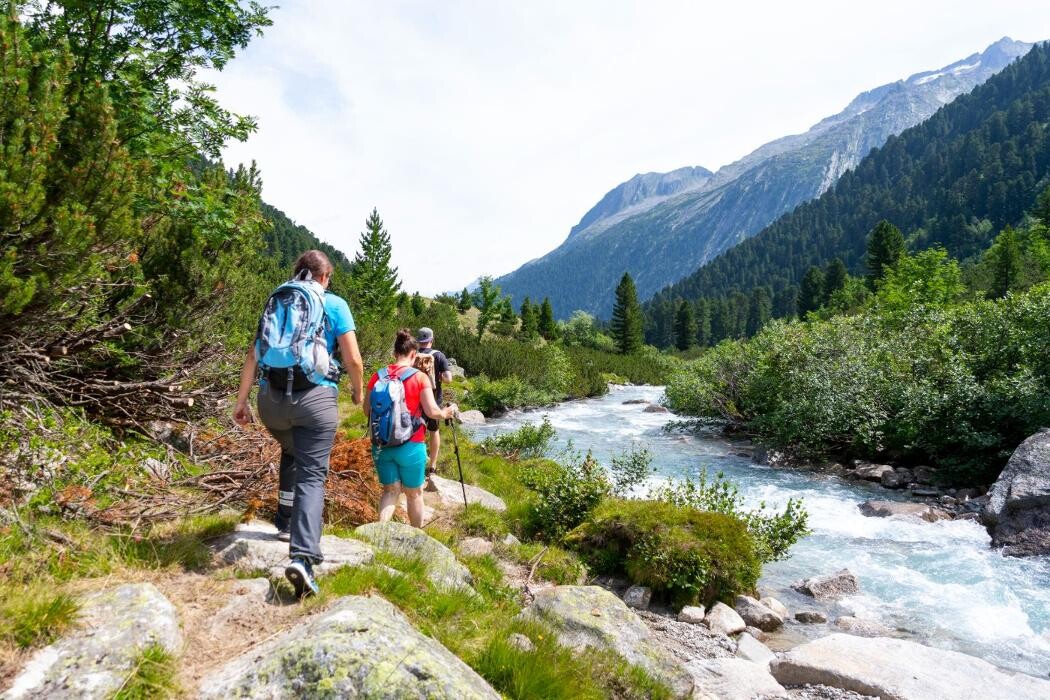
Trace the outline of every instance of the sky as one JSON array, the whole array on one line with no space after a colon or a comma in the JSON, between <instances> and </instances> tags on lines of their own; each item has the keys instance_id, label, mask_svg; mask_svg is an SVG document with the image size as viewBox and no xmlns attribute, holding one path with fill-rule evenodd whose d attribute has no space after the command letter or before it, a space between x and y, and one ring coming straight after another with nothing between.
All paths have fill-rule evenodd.
<instances>
[{"instance_id":1,"label":"sky","mask_svg":"<svg viewBox=\"0 0 1050 700\"><path fill-rule=\"evenodd\" d=\"M256 117L260 127L246 142L230 144L224 154L227 165L255 161L262 170L264 199L352 258L366 217L374 206L385 221L405 289L429 294L459 289L482 275L499 276L557 247L580 218L609 190L635 174L699 164L714 171L775 138L804 131L824 117L837 113L862 91L961 59L1005 36L1027 41L1050 39L1050 4L1045 0L882 0L877 3L807 0L793 2L620 0L285 0L270 14L274 24L221 72L207 75L224 107Z\"/></svg>"}]
</instances>

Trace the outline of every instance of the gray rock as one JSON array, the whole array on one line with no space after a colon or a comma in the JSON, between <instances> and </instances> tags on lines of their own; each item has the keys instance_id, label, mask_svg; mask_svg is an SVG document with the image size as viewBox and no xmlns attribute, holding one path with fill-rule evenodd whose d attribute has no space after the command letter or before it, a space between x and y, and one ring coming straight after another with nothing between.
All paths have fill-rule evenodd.
<instances>
[{"instance_id":1,"label":"gray rock","mask_svg":"<svg viewBox=\"0 0 1050 700\"><path fill-rule=\"evenodd\" d=\"M626 400L621 403L624 405L641 405L651 403L646 399L637 398L639 399L632 399Z\"/></svg>"},{"instance_id":2,"label":"gray rock","mask_svg":"<svg viewBox=\"0 0 1050 700\"><path fill-rule=\"evenodd\" d=\"M910 469L904 468L896 468L889 472L884 472L881 477L881 483L883 487L894 489L904 488L914 480L914 474Z\"/></svg>"},{"instance_id":3,"label":"gray rock","mask_svg":"<svg viewBox=\"0 0 1050 700\"><path fill-rule=\"evenodd\" d=\"M678 621L693 624L701 624L705 617L706 612L704 606L685 606L680 611L677 617Z\"/></svg>"},{"instance_id":4,"label":"gray rock","mask_svg":"<svg viewBox=\"0 0 1050 700\"><path fill-rule=\"evenodd\" d=\"M469 410L458 413L457 418L458 422L464 425L484 425L486 421L484 414L478 410Z\"/></svg>"},{"instance_id":5,"label":"gray rock","mask_svg":"<svg viewBox=\"0 0 1050 700\"><path fill-rule=\"evenodd\" d=\"M686 665L696 684L696 692L694 698L725 700L752 700L757 697L768 698L777 698L788 697L786 690L773 677L765 666L740 658L719 658L704 660L691 660Z\"/></svg>"},{"instance_id":6,"label":"gray rock","mask_svg":"<svg viewBox=\"0 0 1050 700\"><path fill-rule=\"evenodd\" d=\"M428 535L424 531L402 523L388 522L362 525L355 530L355 534L368 542L379 551L409 559L417 558L426 564L429 579L439 587L452 588L470 588L473 581L470 571L458 561L454 553L444 545Z\"/></svg>"},{"instance_id":7,"label":"gray rock","mask_svg":"<svg viewBox=\"0 0 1050 700\"><path fill-rule=\"evenodd\" d=\"M736 598L734 608L747 625L753 626L764 631L771 632L783 625L783 617L750 596L741 595Z\"/></svg>"},{"instance_id":8,"label":"gray rock","mask_svg":"<svg viewBox=\"0 0 1050 700\"><path fill-rule=\"evenodd\" d=\"M913 477L915 482L921 485L931 485L936 483L936 471L930 467L926 466L918 466L912 469Z\"/></svg>"},{"instance_id":9,"label":"gray rock","mask_svg":"<svg viewBox=\"0 0 1050 700\"><path fill-rule=\"evenodd\" d=\"M614 594L598 586L558 586L537 593L532 604L522 612L522 618L545 622L556 631L560 644L573 649L594 648L611 650L632 664L638 665L670 688L674 697L681 698L691 697L694 683L691 676L678 663L674 657L657 644L645 623Z\"/></svg>"},{"instance_id":10,"label":"gray rock","mask_svg":"<svg viewBox=\"0 0 1050 700\"><path fill-rule=\"evenodd\" d=\"M649 404L644 410L645 413L656 413L663 414L670 413L669 409L663 406L656 404Z\"/></svg>"},{"instance_id":11,"label":"gray rock","mask_svg":"<svg viewBox=\"0 0 1050 700\"><path fill-rule=\"evenodd\" d=\"M812 610L797 611L794 617L798 622L806 624L814 624L825 623L827 622L827 618L825 614L821 612Z\"/></svg>"},{"instance_id":12,"label":"gray rock","mask_svg":"<svg viewBox=\"0 0 1050 700\"><path fill-rule=\"evenodd\" d=\"M491 493L477 486L471 484L461 485L459 481L445 478L433 473L429 478L426 490L438 494L442 503L445 507L462 508L464 504L463 495L465 489L468 503L477 504L489 509L501 512L506 511L507 507L503 500Z\"/></svg>"},{"instance_id":13,"label":"gray rock","mask_svg":"<svg viewBox=\"0 0 1050 700\"><path fill-rule=\"evenodd\" d=\"M833 574L814 577L793 584L792 589L820 600L828 600L859 593L859 585L855 576L847 569L843 569Z\"/></svg>"},{"instance_id":14,"label":"gray rock","mask_svg":"<svg viewBox=\"0 0 1050 700\"><path fill-rule=\"evenodd\" d=\"M777 599L771 596L765 596L759 600L760 603L775 613L783 618L789 617L789 611L787 607Z\"/></svg>"},{"instance_id":15,"label":"gray rock","mask_svg":"<svg viewBox=\"0 0 1050 700\"><path fill-rule=\"evenodd\" d=\"M493 549L493 543L486 539L478 537L468 537L459 542L458 547L460 554L471 557L478 557L487 555L492 553Z\"/></svg>"},{"instance_id":16,"label":"gray rock","mask_svg":"<svg viewBox=\"0 0 1050 700\"><path fill-rule=\"evenodd\" d=\"M502 539L502 544L506 546L515 546L521 544L519 539L511 533L509 533Z\"/></svg>"},{"instance_id":17,"label":"gray rock","mask_svg":"<svg viewBox=\"0 0 1050 700\"><path fill-rule=\"evenodd\" d=\"M940 489L933 487L920 487L910 489L912 495L916 497L939 497L942 493Z\"/></svg>"},{"instance_id":18,"label":"gray rock","mask_svg":"<svg viewBox=\"0 0 1050 700\"><path fill-rule=\"evenodd\" d=\"M892 466L883 464L877 464L863 463L855 469L853 473L854 477L860 479L881 482L884 475L893 473L894 470Z\"/></svg>"},{"instance_id":19,"label":"gray rock","mask_svg":"<svg viewBox=\"0 0 1050 700\"><path fill-rule=\"evenodd\" d=\"M929 522L934 522L945 519L951 519L951 514L941 509L922 503L879 500L870 500L859 504L858 508L863 515L870 517L916 517Z\"/></svg>"},{"instance_id":20,"label":"gray rock","mask_svg":"<svg viewBox=\"0 0 1050 700\"><path fill-rule=\"evenodd\" d=\"M713 631L722 634L729 635L736 634L744 630L746 626L745 622L737 612L725 604L718 602L709 610L705 618L705 624Z\"/></svg>"},{"instance_id":21,"label":"gray rock","mask_svg":"<svg viewBox=\"0 0 1050 700\"><path fill-rule=\"evenodd\" d=\"M886 637L894 634L894 630L876 621L862 619L852 616L843 616L836 619L835 626L839 629L850 634L865 637Z\"/></svg>"},{"instance_id":22,"label":"gray rock","mask_svg":"<svg viewBox=\"0 0 1050 700\"><path fill-rule=\"evenodd\" d=\"M742 634L747 634L761 642L765 642L770 636L764 631L756 627L751 626L747 626Z\"/></svg>"},{"instance_id":23,"label":"gray rock","mask_svg":"<svg viewBox=\"0 0 1050 700\"><path fill-rule=\"evenodd\" d=\"M221 560L242 572L266 571L271 576L282 577L285 566L289 563L289 544L276 539L277 528L269 523L257 520L244 524L239 524L234 531L215 540L212 546ZM342 538L332 535L323 535L320 542L325 559L323 563L315 567L315 574L324 575L345 566L359 566L371 563L375 557L372 548L357 540Z\"/></svg>"},{"instance_id":24,"label":"gray rock","mask_svg":"<svg viewBox=\"0 0 1050 700\"><path fill-rule=\"evenodd\" d=\"M989 492L989 500L984 512L984 521L992 537L992 546L1003 547L1006 554L1017 556L1050 554L1050 429L1044 429L1024 441L1015 451Z\"/></svg>"},{"instance_id":25,"label":"gray rock","mask_svg":"<svg viewBox=\"0 0 1050 700\"><path fill-rule=\"evenodd\" d=\"M797 647L782 655L771 664L772 675L783 685L820 684L893 700L943 700L947 698L979 698L983 700L1035 700L1050 697L1050 681L1004 671L983 660L954 651L935 649L902 639L867 638L844 634L834 634Z\"/></svg>"},{"instance_id":26,"label":"gray rock","mask_svg":"<svg viewBox=\"0 0 1050 700\"><path fill-rule=\"evenodd\" d=\"M651 600L652 592L650 588L644 586L632 585L625 592L623 598L625 604L632 608L639 609L648 609Z\"/></svg>"},{"instance_id":27,"label":"gray rock","mask_svg":"<svg viewBox=\"0 0 1050 700\"><path fill-rule=\"evenodd\" d=\"M448 358L449 362L449 370L454 378L466 378L466 373L463 367L460 366L454 358Z\"/></svg>"},{"instance_id":28,"label":"gray rock","mask_svg":"<svg viewBox=\"0 0 1050 700\"><path fill-rule=\"evenodd\" d=\"M737 641L736 656L743 659L763 666L768 667L769 662L775 658L775 654L760 641L747 632L743 632L739 637Z\"/></svg>"},{"instance_id":29,"label":"gray rock","mask_svg":"<svg viewBox=\"0 0 1050 700\"><path fill-rule=\"evenodd\" d=\"M526 635L519 633L511 633L507 639L508 644L524 652L533 652L536 648L534 643Z\"/></svg>"},{"instance_id":30,"label":"gray rock","mask_svg":"<svg viewBox=\"0 0 1050 700\"><path fill-rule=\"evenodd\" d=\"M378 596L350 596L339 600L328 610L235 659L202 681L199 697L205 700L236 697L269 698L309 697L444 698L451 699L472 698L497 700L500 696L477 673L435 640L420 633L396 607Z\"/></svg>"},{"instance_id":31,"label":"gray rock","mask_svg":"<svg viewBox=\"0 0 1050 700\"><path fill-rule=\"evenodd\" d=\"M151 583L121 585L89 596L81 601L79 627L55 643L36 652L3 696L5 700L20 698L109 698L118 690L133 671L141 652L152 645L158 645L174 656L181 651L182 639L176 610L169 600Z\"/></svg>"}]
</instances>

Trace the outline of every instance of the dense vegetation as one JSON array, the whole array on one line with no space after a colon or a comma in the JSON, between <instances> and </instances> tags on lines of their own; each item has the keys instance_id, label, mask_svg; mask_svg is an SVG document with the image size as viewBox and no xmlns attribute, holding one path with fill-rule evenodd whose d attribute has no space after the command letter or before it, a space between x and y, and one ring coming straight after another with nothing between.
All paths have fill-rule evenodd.
<instances>
[{"instance_id":1,"label":"dense vegetation","mask_svg":"<svg viewBox=\"0 0 1050 700\"><path fill-rule=\"evenodd\" d=\"M690 300L699 319L694 344L713 345L724 339L749 336L770 318L789 318L808 309L799 294L813 268L824 268L838 257L854 275L865 269L868 235L880 220L887 220L905 232L910 250L942 246L950 255L965 260L980 253L1005 226L1016 223L1046 183L1050 157L1050 139L1045 128L1050 115L1050 45L1042 44L979 87L942 108L927 121L887 140L820 198L800 206L753 237L705 265L689 277L661 291L647 305L647 341L666 348L674 343L673 320L680 299Z\"/></svg>"}]
</instances>

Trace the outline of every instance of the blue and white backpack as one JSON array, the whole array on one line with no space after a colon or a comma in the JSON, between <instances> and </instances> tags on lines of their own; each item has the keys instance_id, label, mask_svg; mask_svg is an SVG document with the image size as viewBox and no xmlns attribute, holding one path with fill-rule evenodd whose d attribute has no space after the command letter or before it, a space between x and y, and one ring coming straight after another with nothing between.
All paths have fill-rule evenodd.
<instances>
[{"instance_id":1,"label":"blue and white backpack","mask_svg":"<svg viewBox=\"0 0 1050 700\"><path fill-rule=\"evenodd\" d=\"M380 447L395 447L407 443L423 423L422 418L413 416L406 405L404 382L418 372L415 368L407 367L391 376L388 368L382 368L377 372L378 378L370 393L369 405L370 409L369 425L373 445Z\"/></svg>"},{"instance_id":2,"label":"blue and white backpack","mask_svg":"<svg viewBox=\"0 0 1050 700\"><path fill-rule=\"evenodd\" d=\"M255 355L264 377L278 388L283 388L286 394L318 384L325 380L338 380L338 365L329 354L325 331L329 322L325 311L323 287L307 275L305 279L295 279L281 285L270 295L260 318L255 345Z\"/></svg>"}]
</instances>

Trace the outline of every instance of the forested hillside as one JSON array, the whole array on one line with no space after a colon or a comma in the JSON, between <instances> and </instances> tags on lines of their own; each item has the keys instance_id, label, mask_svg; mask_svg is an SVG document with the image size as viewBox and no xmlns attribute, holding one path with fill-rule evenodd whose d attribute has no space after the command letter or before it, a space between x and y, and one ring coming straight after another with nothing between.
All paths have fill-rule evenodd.
<instances>
[{"instance_id":1,"label":"forested hillside","mask_svg":"<svg viewBox=\"0 0 1050 700\"><path fill-rule=\"evenodd\" d=\"M280 268L290 270L294 262L303 251L314 249L322 250L329 258L339 273L349 273L351 262L343 252L322 241L311 231L303 225L297 224L280 209L263 202L260 207L265 219L273 225L263 231L263 237L269 254Z\"/></svg>"},{"instance_id":2,"label":"forested hillside","mask_svg":"<svg viewBox=\"0 0 1050 700\"><path fill-rule=\"evenodd\" d=\"M1050 160L1047 122L1050 117L1050 46L1042 44L978 88L938 111L927 121L887 140L820 198L795 209L755 236L697 270L693 275L663 290L647 304L650 341L667 346L673 339L671 315L681 299L693 300L698 314L707 314L709 333L698 340L704 345L753 333L769 317L788 317L798 312L799 287L808 271L840 258L850 272L862 271L869 232L881 220L887 220L905 232L911 250L942 246L954 257L968 259L986 248L1002 227L1017 222L1046 184Z\"/></svg>"}]
</instances>

